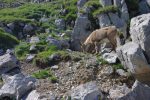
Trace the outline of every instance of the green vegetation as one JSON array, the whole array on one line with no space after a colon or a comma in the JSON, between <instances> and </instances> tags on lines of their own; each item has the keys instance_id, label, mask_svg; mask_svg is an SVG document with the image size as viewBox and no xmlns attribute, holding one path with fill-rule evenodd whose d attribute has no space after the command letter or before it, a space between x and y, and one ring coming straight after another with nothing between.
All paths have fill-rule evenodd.
<instances>
[{"instance_id":1,"label":"green vegetation","mask_svg":"<svg viewBox=\"0 0 150 100\"><path fill-rule=\"evenodd\" d=\"M59 50L58 50L56 46L50 46L47 51L45 51L38 53L35 59L34 60L34 64L35 64L40 67L43 68L44 68L48 66L50 66L51 62L52 64L51 59L49 59L49 56L53 54L57 54L60 55L61 58L59 59L66 61L70 59L71 59L67 52Z\"/></svg>"},{"instance_id":2,"label":"green vegetation","mask_svg":"<svg viewBox=\"0 0 150 100\"><path fill-rule=\"evenodd\" d=\"M118 64L113 64L114 69L124 69L122 64L120 63L116 63Z\"/></svg>"},{"instance_id":3,"label":"green vegetation","mask_svg":"<svg viewBox=\"0 0 150 100\"><path fill-rule=\"evenodd\" d=\"M38 53L34 61L34 63L38 66L43 67L47 67L49 64L49 56L52 54L56 53L58 51L57 47L52 45L52 46L49 47L47 51L45 51Z\"/></svg>"},{"instance_id":4,"label":"green vegetation","mask_svg":"<svg viewBox=\"0 0 150 100\"><path fill-rule=\"evenodd\" d=\"M7 3L11 3L19 1L20 0L1 0L1 2Z\"/></svg>"},{"instance_id":5,"label":"green vegetation","mask_svg":"<svg viewBox=\"0 0 150 100\"><path fill-rule=\"evenodd\" d=\"M118 7L114 6L108 6L104 7L93 12L93 16L95 17L100 14L105 13L113 12L114 13L118 11Z\"/></svg>"},{"instance_id":6,"label":"green vegetation","mask_svg":"<svg viewBox=\"0 0 150 100\"><path fill-rule=\"evenodd\" d=\"M44 69L42 70L41 70L32 74L32 77L39 79L46 79L46 78L50 79L52 83L56 83L58 80L58 78L52 74L51 70L49 69Z\"/></svg>"},{"instance_id":7,"label":"green vegetation","mask_svg":"<svg viewBox=\"0 0 150 100\"><path fill-rule=\"evenodd\" d=\"M92 7L97 8L102 7L102 6L99 1L100 0L90 0L92 1L88 1L85 5L87 7Z\"/></svg>"},{"instance_id":8,"label":"green vegetation","mask_svg":"<svg viewBox=\"0 0 150 100\"><path fill-rule=\"evenodd\" d=\"M50 78L50 79L52 83L56 83L58 81L57 77L53 76L51 77Z\"/></svg>"},{"instance_id":9,"label":"green vegetation","mask_svg":"<svg viewBox=\"0 0 150 100\"><path fill-rule=\"evenodd\" d=\"M97 55L97 61L102 65L112 65L114 69L124 69L122 64L119 62L118 62L114 64L110 64L105 60L101 57L98 57Z\"/></svg>"},{"instance_id":10,"label":"green vegetation","mask_svg":"<svg viewBox=\"0 0 150 100\"><path fill-rule=\"evenodd\" d=\"M17 8L9 8L1 9L0 12L0 21L7 23L12 22L20 22L33 23L44 28L49 28L50 30L54 30L56 28L55 23L55 19L59 18L63 18L64 19L69 23L73 20L75 21L75 20L77 16L77 8L76 6L77 0L71 0L73 1L67 0L57 0L56 4L55 4L52 2L36 4L29 3L24 5ZM48 21L43 23L41 21L39 24L39 20L43 17L48 19ZM60 12L60 11L62 8L66 10L67 12L66 14L62 15ZM14 0L3 0L3 1L7 2L11 2ZM55 16L56 15L58 16ZM34 19L36 20L33 20Z\"/></svg>"},{"instance_id":11,"label":"green vegetation","mask_svg":"<svg viewBox=\"0 0 150 100\"><path fill-rule=\"evenodd\" d=\"M32 74L32 76L38 79L44 79L52 76L52 74L50 70L48 69L49 70L43 69L45 70L41 70Z\"/></svg>"},{"instance_id":12,"label":"green vegetation","mask_svg":"<svg viewBox=\"0 0 150 100\"><path fill-rule=\"evenodd\" d=\"M97 57L97 61L100 62L101 66L102 65L108 64L108 62L102 58L101 57Z\"/></svg>"},{"instance_id":13,"label":"green vegetation","mask_svg":"<svg viewBox=\"0 0 150 100\"><path fill-rule=\"evenodd\" d=\"M0 31L0 48L3 48L5 50L9 48L12 48L19 43L19 40L15 37L12 35L8 33L5 33L1 28Z\"/></svg>"},{"instance_id":14,"label":"green vegetation","mask_svg":"<svg viewBox=\"0 0 150 100\"><path fill-rule=\"evenodd\" d=\"M21 42L18 46L16 46L15 50L15 54L18 58L18 59L22 60L25 59L27 53L28 54L29 54L29 50L30 46L29 44L25 42Z\"/></svg>"}]
</instances>

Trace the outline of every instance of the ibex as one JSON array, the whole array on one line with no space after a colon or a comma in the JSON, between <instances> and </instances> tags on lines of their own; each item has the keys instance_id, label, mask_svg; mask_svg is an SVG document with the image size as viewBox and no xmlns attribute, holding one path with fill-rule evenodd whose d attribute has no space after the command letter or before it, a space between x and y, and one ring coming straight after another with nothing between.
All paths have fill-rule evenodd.
<instances>
[{"instance_id":1,"label":"ibex","mask_svg":"<svg viewBox=\"0 0 150 100\"><path fill-rule=\"evenodd\" d=\"M99 29L98 29L94 31L89 35L85 41L81 46L82 50L84 51L91 52L92 53L91 49L93 49L93 45L96 53L97 54L99 50L99 42L104 39L107 38L110 42L112 46L112 50L115 50L117 46L116 35L117 37L118 32L116 27L114 26L108 26L110 27L106 27ZM88 51L87 49L88 47Z\"/></svg>"}]
</instances>

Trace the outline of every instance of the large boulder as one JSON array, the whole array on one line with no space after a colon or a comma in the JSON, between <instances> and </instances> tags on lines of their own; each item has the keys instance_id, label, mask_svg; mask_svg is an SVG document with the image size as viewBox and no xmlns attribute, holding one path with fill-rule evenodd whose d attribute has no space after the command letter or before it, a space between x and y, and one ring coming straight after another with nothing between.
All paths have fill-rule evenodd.
<instances>
[{"instance_id":1,"label":"large boulder","mask_svg":"<svg viewBox=\"0 0 150 100\"><path fill-rule=\"evenodd\" d=\"M96 82L89 82L85 84L83 84L75 88L71 91L71 99L74 100L98 100L103 98L103 96L101 92L96 84Z\"/></svg>"},{"instance_id":2,"label":"large boulder","mask_svg":"<svg viewBox=\"0 0 150 100\"><path fill-rule=\"evenodd\" d=\"M129 15L127 5L125 1L126 0L118 0L121 2L121 6L122 7L118 6L121 12L121 17L127 24L129 20ZM114 1L115 1L116 0L114 0Z\"/></svg>"},{"instance_id":3,"label":"large boulder","mask_svg":"<svg viewBox=\"0 0 150 100\"><path fill-rule=\"evenodd\" d=\"M150 7L150 0L146 0L147 3Z\"/></svg>"},{"instance_id":4,"label":"large boulder","mask_svg":"<svg viewBox=\"0 0 150 100\"><path fill-rule=\"evenodd\" d=\"M4 75L2 77L3 80L5 84L4 84L0 90L0 99L3 100L3 98L7 97L11 99L13 99L20 100L22 96L23 96L28 92L35 88L35 82L36 82L35 78L29 77L31 76L26 76L21 73L15 75L14 76Z\"/></svg>"},{"instance_id":5,"label":"large boulder","mask_svg":"<svg viewBox=\"0 0 150 100\"><path fill-rule=\"evenodd\" d=\"M122 46L117 48L117 51L116 49L119 58L122 63L123 64L125 69L129 69L129 71L135 75L137 79L138 80L142 82L149 83L150 81L149 77L150 75L150 66L147 62L146 57L145 57L143 52L139 45L135 43L131 42L129 42Z\"/></svg>"},{"instance_id":6,"label":"large boulder","mask_svg":"<svg viewBox=\"0 0 150 100\"><path fill-rule=\"evenodd\" d=\"M109 21L109 16L106 14L99 14L98 16L99 22L99 26L102 28L108 26L112 25L111 24L110 19Z\"/></svg>"},{"instance_id":7,"label":"large boulder","mask_svg":"<svg viewBox=\"0 0 150 100\"><path fill-rule=\"evenodd\" d=\"M91 31L91 23L88 18L88 17L84 15L79 15L81 16L78 16L77 20L76 18L75 26L72 33L71 40L72 38L71 44L71 48L74 50L80 51L81 49L81 43L83 43L87 37L91 32L90 29Z\"/></svg>"},{"instance_id":8,"label":"large boulder","mask_svg":"<svg viewBox=\"0 0 150 100\"><path fill-rule=\"evenodd\" d=\"M14 55L12 54L7 53L7 54L0 56L0 74L6 73L7 72L17 67L19 67L19 65L18 61Z\"/></svg>"},{"instance_id":9,"label":"large boulder","mask_svg":"<svg viewBox=\"0 0 150 100\"><path fill-rule=\"evenodd\" d=\"M146 53L144 53L146 56L149 63L150 61L150 33L149 35L150 31L150 27L149 29L150 25L150 12L149 14L145 14L135 17L131 19L130 30L131 37L134 43L138 43L141 47L144 52Z\"/></svg>"},{"instance_id":10,"label":"large boulder","mask_svg":"<svg viewBox=\"0 0 150 100\"><path fill-rule=\"evenodd\" d=\"M116 14L118 13L110 13L108 14L111 21L113 25L114 25L118 28L119 28L121 32L122 32L124 37L127 38L127 32L126 34L127 25L125 21L123 20L125 19L119 18L120 17Z\"/></svg>"},{"instance_id":11,"label":"large boulder","mask_svg":"<svg viewBox=\"0 0 150 100\"><path fill-rule=\"evenodd\" d=\"M148 4L145 0L141 0L139 3L139 10L140 14L145 14L150 12L150 9Z\"/></svg>"},{"instance_id":12,"label":"large boulder","mask_svg":"<svg viewBox=\"0 0 150 100\"><path fill-rule=\"evenodd\" d=\"M118 100L149 100L150 98L150 87L149 86L138 81L136 81L132 87L132 91L128 93L128 94Z\"/></svg>"}]
</instances>

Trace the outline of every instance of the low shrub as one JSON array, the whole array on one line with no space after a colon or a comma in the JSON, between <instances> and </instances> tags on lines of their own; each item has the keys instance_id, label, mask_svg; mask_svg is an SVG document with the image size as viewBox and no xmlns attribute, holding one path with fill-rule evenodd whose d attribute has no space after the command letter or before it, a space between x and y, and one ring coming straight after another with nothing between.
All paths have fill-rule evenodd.
<instances>
[{"instance_id":1,"label":"low shrub","mask_svg":"<svg viewBox=\"0 0 150 100\"><path fill-rule=\"evenodd\" d=\"M95 8L97 8L102 7L102 6L99 1L100 0L88 0L90 1L86 2L84 6L88 7L92 7L91 6Z\"/></svg>"},{"instance_id":2,"label":"low shrub","mask_svg":"<svg viewBox=\"0 0 150 100\"><path fill-rule=\"evenodd\" d=\"M16 45L19 44L19 40L14 36L10 34L5 32L1 29L0 30L0 48L1 48L5 50L11 48L12 48Z\"/></svg>"},{"instance_id":3,"label":"low shrub","mask_svg":"<svg viewBox=\"0 0 150 100\"><path fill-rule=\"evenodd\" d=\"M99 58L98 56L97 61L102 65L108 64L108 62L102 58L100 56Z\"/></svg>"},{"instance_id":4,"label":"low shrub","mask_svg":"<svg viewBox=\"0 0 150 100\"><path fill-rule=\"evenodd\" d=\"M95 17L100 14L106 13L113 12L113 13L118 12L118 7L114 6L108 6L104 7L93 12L93 16Z\"/></svg>"},{"instance_id":5,"label":"low shrub","mask_svg":"<svg viewBox=\"0 0 150 100\"><path fill-rule=\"evenodd\" d=\"M49 50L38 53L34 61L34 63L38 66L44 68L42 67L47 67L49 64L49 56L54 53L58 51L57 47L52 45L53 46L49 46L49 48L46 48Z\"/></svg>"},{"instance_id":6,"label":"low shrub","mask_svg":"<svg viewBox=\"0 0 150 100\"><path fill-rule=\"evenodd\" d=\"M50 79L52 83L56 83L58 80L58 78L54 76L50 77Z\"/></svg>"},{"instance_id":7,"label":"low shrub","mask_svg":"<svg viewBox=\"0 0 150 100\"><path fill-rule=\"evenodd\" d=\"M52 76L52 74L50 70L43 69L45 70L41 70L32 74L32 77L34 77L38 79L44 79Z\"/></svg>"},{"instance_id":8,"label":"low shrub","mask_svg":"<svg viewBox=\"0 0 150 100\"><path fill-rule=\"evenodd\" d=\"M27 54L29 54L29 50L30 46L29 44L25 42L21 42L18 46L15 47L15 55L16 55L18 59L23 60L24 60Z\"/></svg>"},{"instance_id":9,"label":"low shrub","mask_svg":"<svg viewBox=\"0 0 150 100\"><path fill-rule=\"evenodd\" d=\"M123 65L120 63L116 63L118 64L113 64L114 69L124 69Z\"/></svg>"}]
</instances>

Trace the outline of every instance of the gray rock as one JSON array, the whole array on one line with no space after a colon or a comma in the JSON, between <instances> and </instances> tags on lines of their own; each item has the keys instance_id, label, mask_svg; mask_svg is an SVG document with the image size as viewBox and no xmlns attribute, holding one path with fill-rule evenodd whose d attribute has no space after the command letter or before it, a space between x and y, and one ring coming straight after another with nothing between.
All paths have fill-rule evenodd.
<instances>
[{"instance_id":1,"label":"gray rock","mask_svg":"<svg viewBox=\"0 0 150 100\"><path fill-rule=\"evenodd\" d=\"M102 56L102 58L108 62L109 64L113 64L117 62L118 58L117 54L113 53L104 53Z\"/></svg>"},{"instance_id":2,"label":"gray rock","mask_svg":"<svg viewBox=\"0 0 150 100\"><path fill-rule=\"evenodd\" d=\"M27 62L31 62L35 57L35 54L29 54L26 59Z\"/></svg>"},{"instance_id":3,"label":"gray rock","mask_svg":"<svg viewBox=\"0 0 150 100\"><path fill-rule=\"evenodd\" d=\"M26 96L25 100L40 100L38 99L40 95L36 90L32 90L34 91L31 91L27 97Z\"/></svg>"},{"instance_id":4,"label":"gray rock","mask_svg":"<svg viewBox=\"0 0 150 100\"><path fill-rule=\"evenodd\" d=\"M146 0L147 3L150 7L150 0Z\"/></svg>"},{"instance_id":5,"label":"gray rock","mask_svg":"<svg viewBox=\"0 0 150 100\"><path fill-rule=\"evenodd\" d=\"M100 54L102 55L106 53L110 53L112 49L112 44L111 46L110 42L105 42L101 44L100 49Z\"/></svg>"},{"instance_id":6,"label":"gray rock","mask_svg":"<svg viewBox=\"0 0 150 100\"><path fill-rule=\"evenodd\" d=\"M99 14L98 16L99 24L101 28L108 26L112 25L111 24L110 19L109 21L109 16L106 14Z\"/></svg>"},{"instance_id":7,"label":"gray rock","mask_svg":"<svg viewBox=\"0 0 150 100\"><path fill-rule=\"evenodd\" d=\"M150 12L150 9L146 1L144 0L143 0L139 2L139 8L140 14L145 14Z\"/></svg>"},{"instance_id":8,"label":"gray rock","mask_svg":"<svg viewBox=\"0 0 150 100\"><path fill-rule=\"evenodd\" d=\"M60 68L59 67L58 65L55 65L51 67L52 70L56 70Z\"/></svg>"},{"instance_id":9,"label":"gray rock","mask_svg":"<svg viewBox=\"0 0 150 100\"><path fill-rule=\"evenodd\" d=\"M101 3L103 7L112 5L112 0L98 0L100 1L100 5Z\"/></svg>"},{"instance_id":10,"label":"gray rock","mask_svg":"<svg viewBox=\"0 0 150 100\"><path fill-rule=\"evenodd\" d=\"M102 50L101 48L100 54L102 54L102 55L106 53L110 53L112 49L113 48L103 48Z\"/></svg>"},{"instance_id":11,"label":"gray rock","mask_svg":"<svg viewBox=\"0 0 150 100\"><path fill-rule=\"evenodd\" d=\"M130 92L125 96L119 99L120 100L149 100L150 98L150 87L149 86L138 81L136 81L132 87L132 91Z\"/></svg>"},{"instance_id":12,"label":"gray rock","mask_svg":"<svg viewBox=\"0 0 150 100\"><path fill-rule=\"evenodd\" d=\"M6 25L10 28L8 29L11 29L13 31L15 27L14 23L10 23Z\"/></svg>"},{"instance_id":13,"label":"gray rock","mask_svg":"<svg viewBox=\"0 0 150 100\"><path fill-rule=\"evenodd\" d=\"M90 29L91 31L91 23L88 18L87 16L78 16L77 20L76 18L75 26L71 35L72 35L71 38L72 42L71 40L71 46L72 50L75 50L80 51L81 49L81 42L82 44L84 40L85 42L85 40L91 32Z\"/></svg>"},{"instance_id":14,"label":"gray rock","mask_svg":"<svg viewBox=\"0 0 150 100\"><path fill-rule=\"evenodd\" d=\"M123 19L119 18L119 16L115 13L110 13L107 15L109 15L111 22L112 20L113 25L115 25L118 29L119 27L119 29L123 34L124 38L127 38L127 32L126 34L127 25Z\"/></svg>"},{"instance_id":15,"label":"gray rock","mask_svg":"<svg viewBox=\"0 0 150 100\"><path fill-rule=\"evenodd\" d=\"M5 32L13 34L12 30L7 27L4 27Z\"/></svg>"},{"instance_id":16,"label":"gray rock","mask_svg":"<svg viewBox=\"0 0 150 100\"><path fill-rule=\"evenodd\" d=\"M10 54L13 55L14 54L14 50L11 49L7 49L6 52L6 54Z\"/></svg>"},{"instance_id":17,"label":"gray rock","mask_svg":"<svg viewBox=\"0 0 150 100\"><path fill-rule=\"evenodd\" d=\"M23 39L23 37L24 37L22 32L18 32L18 37L19 39Z\"/></svg>"},{"instance_id":18,"label":"gray rock","mask_svg":"<svg viewBox=\"0 0 150 100\"><path fill-rule=\"evenodd\" d=\"M32 32L34 29L34 27L30 24L26 24L23 29L23 32L27 34L32 34Z\"/></svg>"},{"instance_id":19,"label":"gray rock","mask_svg":"<svg viewBox=\"0 0 150 100\"><path fill-rule=\"evenodd\" d=\"M150 80L148 77L150 76L150 66L149 66L145 57L142 50L138 44L131 42L127 43L124 46L118 47L116 51L117 51L118 56L120 60L124 66L124 68L129 69L129 71L135 75L137 79L138 80L142 82L146 82L146 83L148 82L149 84Z\"/></svg>"},{"instance_id":20,"label":"gray rock","mask_svg":"<svg viewBox=\"0 0 150 100\"><path fill-rule=\"evenodd\" d=\"M0 49L0 55L1 57L4 53L3 49Z\"/></svg>"},{"instance_id":21,"label":"gray rock","mask_svg":"<svg viewBox=\"0 0 150 100\"><path fill-rule=\"evenodd\" d=\"M122 0L113 0L114 2L114 6L116 6L120 8L121 8L121 4L122 6L121 1Z\"/></svg>"},{"instance_id":22,"label":"gray rock","mask_svg":"<svg viewBox=\"0 0 150 100\"><path fill-rule=\"evenodd\" d=\"M100 64L97 62L97 58L96 57L92 57L92 59L90 59L86 60L86 65L84 65L88 68L96 67ZM78 58L81 59L83 58Z\"/></svg>"},{"instance_id":23,"label":"gray rock","mask_svg":"<svg viewBox=\"0 0 150 100\"><path fill-rule=\"evenodd\" d=\"M35 90L31 91L27 97L26 96L25 100L56 100L56 98L54 94L55 93L50 92L52 91L45 93L40 93Z\"/></svg>"},{"instance_id":24,"label":"gray rock","mask_svg":"<svg viewBox=\"0 0 150 100\"><path fill-rule=\"evenodd\" d=\"M50 44L48 45L55 45L57 48L61 49L61 46L60 41L50 37L48 37L46 41Z\"/></svg>"},{"instance_id":25,"label":"gray rock","mask_svg":"<svg viewBox=\"0 0 150 100\"><path fill-rule=\"evenodd\" d=\"M4 54L6 55L0 56L0 74L5 73L19 66L18 61L14 55L10 54Z\"/></svg>"},{"instance_id":26,"label":"gray rock","mask_svg":"<svg viewBox=\"0 0 150 100\"><path fill-rule=\"evenodd\" d=\"M117 69L116 72L118 75L123 76L127 76L127 72L126 72L122 69Z\"/></svg>"},{"instance_id":27,"label":"gray rock","mask_svg":"<svg viewBox=\"0 0 150 100\"><path fill-rule=\"evenodd\" d=\"M25 76L21 73L19 74L17 74L13 76L5 75L2 76L2 80L3 79L5 83L0 90L0 99L4 98L5 97L13 98L17 100L20 100L23 95L24 95L31 90L35 88L35 84L36 80L33 78L29 76Z\"/></svg>"},{"instance_id":28,"label":"gray rock","mask_svg":"<svg viewBox=\"0 0 150 100\"><path fill-rule=\"evenodd\" d=\"M127 24L129 20L129 15L127 6L125 0L119 0L122 1L121 4L122 8L121 6L121 17Z\"/></svg>"},{"instance_id":29,"label":"gray rock","mask_svg":"<svg viewBox=\"0 0 150 100\"><path fill-rule=\"evenodd\" d=\"M39 37L35 36L32 36L30 40L30 43L33 44L40 42Z\"/></svg>"},{"instance_id":30,"label":"gray rock","mask_svg":"<svg viewBox=\"0 0 150 100\"><path fill-rule=\"evenodd\" d=\"M118 86L118 85L113 87L113 88L110 89L109 94L111 99L116 100L123 100L119 98L121 98L128 94L131 90L125 85L127 84L122 85L124 86ZM127 98L126 100L128 100Z\"/></svg>"},{"instance_id":31,"label":"gray rock","mask_svg":"<svg viewBox=\"0 0 150 100\"><path fill-rule=\"evenodd\" d=\"M140 44L140 45L142 49L145 53L145 54L147 57L148 62L150 62L150 52L149 54L150 50L150 33L149 35L150 31L150 27L149 29L150 23L150 14L144 14L139 16L138 16L131 19L130 30L131 37L134 43L136 43Z\"/></svg>"},{"instance_id":32,"label":"gray rock","mask_svg":"<svg viewBox=\"0 0 150 100\"><path fill-rule=\"evenodd\" d=\"M117 62L118 57L117 54L113 53L106 53L102 55L102 58L108 62L109 64L113 64Z\"/></svg>"},{"instance_id":33,"label":"gray rock","mask_svg":"<svg viewBox=\"0 0 150 100\"><path fill-rule=\"evenodd\" d=\"M69 49L70 47L70 45L67 40L60 40L61 49Z\"/></svg>"},{"instance_id":34,"label":"gray rock","mask_svg":"<svg viewBox=\"0 0 150 100\"><path fill-rule=\"evenodd\" d=\"M83 7L84 5L88 0L78 0L77 4L78 8L79 9Z\"/></svg>"},{"instance_id":35,"label":"gray rock","mask_svg":"<svg viewBox=\"0 0 150 100\"><path fill-rule=\"evenodd\" d=\"M48 22L49 19L44 17L42 17L39 21L43 23Z\"/></svg>"},{"instance_id":36,"label":"gray rock","mask_svg":"<svg viewBox=\"0 0 150 100\"><path fill-rule=\"evenodd\" d=\"M37 45L33 44L31 45L29 50L31 51L35 51L36 50L36 46Z\"/></svg>"},{"instance_id":37,"label":"gray rock","mask_svg":"<svg viewBox=\"0 0 150 100\"><path fill-rule=\"evenodd\" d=\"M97 88L96 82L88 82L90 83L82 84L81 85L77 87L72 90L71 91L71 99L74 100L98 100L103 98L103 96L101 92L101 90L99 90L98 86Z\"/></svg>"},{"instance_id":38,"label":"gray rock","mask_svg":"<svg viewBox=\"0 0 150 100\"><path fill-rule=\"evenodd\" d=\"M65 29L66 25L65 24L65 20L63 19L59 19L55 20L55 23L58 29L63 30Z\"/></svg>"}]
</instances>

